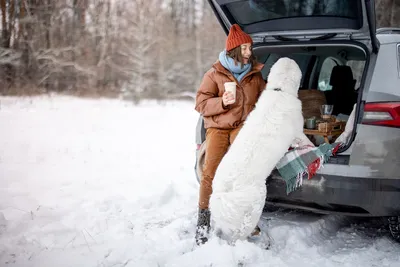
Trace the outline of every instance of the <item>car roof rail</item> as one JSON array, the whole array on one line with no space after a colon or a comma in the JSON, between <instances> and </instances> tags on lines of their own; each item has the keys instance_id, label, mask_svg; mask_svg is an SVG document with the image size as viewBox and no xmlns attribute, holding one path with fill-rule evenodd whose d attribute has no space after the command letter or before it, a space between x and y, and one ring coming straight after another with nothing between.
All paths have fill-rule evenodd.
<instances>
[{"instance_id":1,"label":"car roof rail","mask_svg":"<svg viewBox=\"0 0 400 267\"><path fill-rule=\"evenodd\" d=\"M400 28L392 27L383 27L385 28L380 28L376 30L376 34L400 34Z\"/></svg>"}]
</instances>

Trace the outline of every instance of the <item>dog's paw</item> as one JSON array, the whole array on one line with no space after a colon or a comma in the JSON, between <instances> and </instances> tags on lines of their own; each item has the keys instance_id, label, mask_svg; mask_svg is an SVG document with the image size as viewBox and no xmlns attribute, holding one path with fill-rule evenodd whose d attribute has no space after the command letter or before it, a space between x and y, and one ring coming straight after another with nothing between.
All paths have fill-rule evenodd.
<instances>
[{"instance_id":1,"label":"dog's paw","mask_svg":"<svg viewBox=\"0 0 400 267\"><path fill-rule=\"evenodd\" d=\"M250 236L246 239L250 242L255 244L263 249L269 250L271 248L272 240L268 233L264 232L260 232L259 235L256 235Z\"/></svg>"}]
</instances>

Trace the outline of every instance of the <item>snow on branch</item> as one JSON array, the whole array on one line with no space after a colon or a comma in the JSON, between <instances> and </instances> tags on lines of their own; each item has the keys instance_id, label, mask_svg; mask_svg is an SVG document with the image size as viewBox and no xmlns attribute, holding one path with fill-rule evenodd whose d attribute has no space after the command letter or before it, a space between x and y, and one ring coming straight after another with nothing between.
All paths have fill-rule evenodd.
<instances>
[{"instance_id":1,"label":"snow on branch","mask_svg":"<svg viewBox=\"0 0 400 267\"><path fill-rule=\"evenodd\" d=\"M2 48L0 46L0 65L10 64L13 65L18 65L22 54L21 52L18 52L12 49L8 49Z\"/></svg>"},{"instance_id":2,"label":"snow on branch","mask_svg":"<svg viewBox=\"0 0 400 267\"><path fill-rule=\"evenodd\" d=\"M51 64L52 64L59 67L72 67L76 69L76 70L88 75L96 76L96 72L93 71L86 67L84 67L75 62L67 61L60 59L59 59L52 55L37 54L36 57L37 60L47 60L51 62Z\"/></svg>"}]
</instances>

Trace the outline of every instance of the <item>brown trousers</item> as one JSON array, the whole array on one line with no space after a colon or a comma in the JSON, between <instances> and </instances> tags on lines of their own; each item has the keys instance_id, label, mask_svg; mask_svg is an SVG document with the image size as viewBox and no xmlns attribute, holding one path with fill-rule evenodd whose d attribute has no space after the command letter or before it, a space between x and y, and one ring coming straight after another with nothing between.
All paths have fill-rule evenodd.
<instances>
[{"instance_id":1,"label":"brown trousers","mask_svg":"<svg viewBox=\"0 0 400 267\"><path fill-rule=\"evenodd\" d=\"M207 147L205 155L205 161L204 161L202 177L200 184L199 201L199 209L208 209L210 197L212 193L212 184L217 168L221 161L223 157L226 153L229 147L233 142L239 132L241 127L234 129L226 129L208 128L206 132Z\"/></svg>"}]
</instances>

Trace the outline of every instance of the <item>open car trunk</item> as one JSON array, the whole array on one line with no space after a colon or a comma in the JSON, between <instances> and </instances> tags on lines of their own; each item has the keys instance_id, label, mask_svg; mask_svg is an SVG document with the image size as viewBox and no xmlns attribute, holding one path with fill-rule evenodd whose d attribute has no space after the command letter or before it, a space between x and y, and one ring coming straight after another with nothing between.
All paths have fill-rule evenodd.
<instances>
[{"instance_id":1,"label":"open car trunk","mask_svg":"<svg viewBox=\"0 0 400 267\"><path fill-rule=\"evenodd\" d=\"M289 57L296 61L301 69L303 74L299 91L299 98L302 102L303 106L303 114L305 119L312 117L320 117L320 106L323 104L331 104L335 107L333 115L343 122L343 129L353 110L354 105L356 104L354 122L347 126L348 129L353 127L353 130L347 139L347 144L338 151L340 153L348 149L355 137L359 114L362 93L364 86L365 74L369 61L369 52L367 47L360 42L326 41L321 42L316 41L303 44L296 42L284 42L269 44L257 44L253 46L253 51L259 62L265 64L261 74L268 83L268 74L271 67L280 57ZM312 142L317 145L322 143L321 137L313 136L317 138ZM332 142L339 136L331 137ZM338 73L340 68L343 73Z\"/></svg>"},{"instance_id":2,"label":"open car trunk","mask_svg":"<svg viewBox=\"0 0 400 267\"><path fill-rule=\"evenodd\" d=\"M251 35L255 42L275 41L284 40L348 40L369 41L368 48L375 53L380 48L376 36L375 5L373 0L262 0L208 0L223 29L227 34L232 24L239 24L244 31Z\"/></svg>"},{"instance_id":3,"label":"open car trunk","mask_svg":"<svg viewBox=\"0 0 400 267\"><path fill-rule=\"evenodd\" d=\"M243 31L251 35L254 42L253 50L259 61L266 65L263 71L263 78L267 79L269 69L279 57L286 56L296 60L303 72L302 84L299 94L300 98L310 92L321 95L320 100L325 96L327 104L333 101L340 111L343 110L347 113L351 113L352 107L357 103L352 133L346 145L340 149L339 153L346 151L354 140L360 112L362 95L366 78L366 71L371 61L373 67L379 47L376 32L375 5L374 0L232 0L207 0L226 34L233 24L239 24ZM341 85L341 77L348 82L346 86ZM344 67L338 67L333 71L333 67L329 69L329 64ZM303 104L309 108L313 105L305 102L303 98ZM331 75L334 72L340 75Z\"/></svg>"}]
</instances>

